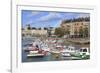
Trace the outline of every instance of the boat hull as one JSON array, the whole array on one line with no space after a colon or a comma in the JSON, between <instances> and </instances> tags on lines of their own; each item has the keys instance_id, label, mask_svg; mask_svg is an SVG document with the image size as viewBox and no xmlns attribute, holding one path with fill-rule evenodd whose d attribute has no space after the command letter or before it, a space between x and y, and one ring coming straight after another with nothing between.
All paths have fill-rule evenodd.
<instances>
[{"instance_id":1,"label":"boat hull","mask_svg":"<svg viewBox=\"0 0 100 73\"><path fill-rule=\"evenodd\" d=\"M36 57L36 58L40 57L44 57L44 54L28 54L27 57L29 58L31 58L34 57L32 58Z\"/></svg>"}]
</instances>

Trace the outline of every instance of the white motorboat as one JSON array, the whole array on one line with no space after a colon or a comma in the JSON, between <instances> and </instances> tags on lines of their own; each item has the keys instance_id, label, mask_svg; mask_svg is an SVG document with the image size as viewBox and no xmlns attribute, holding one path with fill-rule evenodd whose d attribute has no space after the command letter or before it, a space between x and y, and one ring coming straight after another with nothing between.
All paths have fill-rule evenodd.
<instances>
[{"instance_id":1,"label":"white motorboat","mask_svg":"<svg viewBox=\"0 0 100 73\"><path fill-rule=\"evenodd\" d=\"M61 50L61 55L65 57L67 57L71 56L72 53L75 53L75 47L71 46L68 46L68 48L63 48L65 49Z\"/></svg>"},{"instance_id":2,"label":"white motorboat","mask_svg":"<svg viewBox=\"0 0 100 73\"><path fill-rule=\"evenodd\" d=\"M89 59L90 57L90 53L89 48L85 47L83 47L79 49L79 51L73 54L71 54L71 56L76 57L83 59Z\"/></svg>"},{"instance_id":3,"label":"white motorboat","mask_svg":"<svg viewBox=\"0 0 100 73\"><path fill-rule=\"evenodd\" d=\"M38 53L38 50L34 51L29 51L30 54L33 54Z\"/></svg>"},{"instance_id":4,"label":"white motorboat","mask_svg":"<svg viewBox=\"0 0 100 73\"><path fill-rule=\"evenodd\" d=\"M82 47L80 50L79 54L84 56L85 55L90 55L90 53L89 48L85 47Z\"/></svg>"},{"instance_id":5,"label":"white motorboat","mask_svg":"<svg viewBox=\"0 0 100 73\"><path fill-rule=\"evenodd\" d=\"M76 52L75 47L72 46L68 46L67 51L71 54L72 54Z\"/></svg>"},{"instance_id":6,"label":"white motorboat","mask_svg":"<svg viewBox=\"0 0 100 73\"><path fill-rule=\"evenodd\" d=\"M56 54L60 54L60 51L51 51L51 53Z\"/></svg>"},{"instance_id":7,"label":"white motorboat","mask_svg":"<svg viewBox=\"0 0 100 73\"><path fill-rule=\"evenodd\" d=\"M27 54L27 57L44 57L44 54L40 53L42 54L36 53L37 54L32 53L31 54Z\"/></svg>"},{"instance_id":8,"label":"white motorboat","mask_svg":"<svg viewBox=\"0 0 100 73\"><path fill-rule=\"evenodd\" d=\"M26 52L28 52L38 50L38 48L34 47L29 47L23 50Z\"/></svg>"},{"instance_id":9,"label":"white motorboat","mask_svg":"<svg viewBox=\"0 0 100 73\"><path fill-rule=\"evenodd\" d=\"M63 52L60 54L64 57L70 57L71 56L69 52Z\"/></svg>"}]
</instances>

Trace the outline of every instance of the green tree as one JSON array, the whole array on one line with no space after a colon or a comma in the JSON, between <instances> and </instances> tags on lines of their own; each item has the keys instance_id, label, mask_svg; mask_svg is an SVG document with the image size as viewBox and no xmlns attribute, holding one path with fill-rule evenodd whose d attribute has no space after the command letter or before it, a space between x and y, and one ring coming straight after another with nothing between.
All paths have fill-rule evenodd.
<instances>
[{"instance_id":1,"label":"green tree","mask_svg":"<svg viewBox=\"0 0 100 73\"><path fill-rule=\"evenodd\" d=\"M78 34L78 32L76 28L74 32L75 38L77 38Z\"/></svg>"},{"instance_id":2,"label":"green tree","mask_svg":"<svg viewBox=\"0 0 100 73\"><path fill-rule=\"evenodd\" d=\"M86 26L84 29L84 37L88 37L88 28Z\"/></svg>"},{"instance_id":3,"label":"green tree","mask_svg":"<svg viewBox=\"0 0 100 73\"><path fill-rule=\"evenodd\" d=\"M51 32L53 28L53 27L48 27L50 28L47 28L48 37L49 37L53 34Z\"/></svg>"},{"instance_id":4,"label":"green tree","mask_svg":"<svg viewBox=\"0 0 100 73\"><path fill-rule=\"evenodd\" d=\"M27 26L27 30L31 30L31 27L29 23Z\"/></svg>"},{"instance_id":5,"label":"green tree","mask_svg":"<svg viewBox=\"0 0 100 73\"><path fill-rule=\"evenodd\" d=\"M70 35L70 33L69 29L66 29L65 32L65 34Z\"/></svg>"},{"instance_id":6,"label":"green tree","mask_svg":"<svg viewBox=\"0 0 100 73\"><path fill-rule=\"evenodd\" d=\"M75 29L74 33L77 37L78 34L78 31L76 30Z\"/></svg>"},{"instance_id":7,"label":"green tree","mask_svg":"<svg viewBox=\"0 0 100 73\"><path fill-rule=\"evenodd\" d=\"M84 35L83 27L80 27L79 32L80 37L82 38Z\"/></svg>"},{"instance_id":8,"label":"green tree","mask_svg":"<svg viewBox=\"0 0 100 73\"><path fill-rule=\"evenodd\" d=\"M54 34L58 36L59 37L60 37L64 36L65 32L64 29L63 29L60 27L55 29L55 33Z\"/></svg>"}]
</instances>

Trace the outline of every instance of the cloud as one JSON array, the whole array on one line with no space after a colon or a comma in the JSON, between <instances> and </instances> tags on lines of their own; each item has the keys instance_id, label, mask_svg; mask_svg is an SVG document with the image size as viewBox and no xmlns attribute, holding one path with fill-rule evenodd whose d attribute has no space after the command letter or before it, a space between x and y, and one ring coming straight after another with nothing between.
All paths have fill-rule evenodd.
<instances>
[{"instance_id":1,"label":"cloud","mask_svg":"<svg viewBox=\"0 0 100 73\"><path fill-rule=\"evenodd\" d=\"M88 13L81 13L83 14L79 14L76 18L83 17L90 17L90 14Z\"/></svg>"},{"instance_id":2,"label":"cloud","mask_svg":"<svg viewBox=\"0 0 100 73\"><path fill-rule=\"evenodd\" d=\"M37 11L32 11L27 17L29 18L37 15L41 13Z\"/></svg>"},{"instance_id":3,"label":"cloud","mask_svg":"<svg viewBox=\"0 0 100 73\"><path fill-rule=\"evenodd\" d=\"M41 13L38 11L33 11L32 12L31 11L32 15L36 15Z\"/></svg>"},{"instance_id":4,"label":"cloud","mask_svg":"<svg viewBox=\"0 0 100 73\"><path fill-rule=\"evenodd\" d=\"M43 16L38 19L37 21L43 21L41 22L46 21L50 21L55 20L59 20L63 17L59 14L61 13L52 12L49 12L48 15Z\"/></svg>"},{"instance_id":5,"label":"cloud","mask_svg":"<svg viewBox=\"0 0 100 73\"><path fill-rule=\"evenodd\" d=\"M50 26L48 25L56 27L57 26L62 22L62 20L70 19L75 18L84 17L88 17L91 15L88 13L82 13L68 12L64 13L66 12L45 12L41 11L43 12L39 11L32 11L30 12L29 12L27 17L26 17L24 21L26 22L24 22L26 26L26 24L31 24L33 26L37 27L42 26L40 27L45 27L48 26L46 27ZM26 15L25 14L25 16L26 16Z\"/></svg>"}]
</instances>

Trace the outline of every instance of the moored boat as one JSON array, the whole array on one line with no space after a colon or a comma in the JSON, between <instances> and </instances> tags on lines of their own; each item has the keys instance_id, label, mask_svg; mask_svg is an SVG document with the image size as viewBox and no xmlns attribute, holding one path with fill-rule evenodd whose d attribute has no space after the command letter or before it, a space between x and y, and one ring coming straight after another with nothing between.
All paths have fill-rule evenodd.
<instances>
[{"instance_id":1,"label":"moored boat","mask_svg":"<svg viewBox=\"0 0 100 73\"><path fill-rule=\"evenodd\" d=\"M62 50L61 51L61 55L64 57L70 57L72 53L75 53L75 47L71 46L67 46L69 47Z\"/></svg>"},{"instance_id":2,"label":"moored boat","mask_svg":"<svg viewBox=\"0 0 100 73\"><path fill-rule=\"evenodd\" d=\"M31 47L29 47L23 50L26 52L35 51L39 50L39 48L37 48L33 46Z\"/></svg>"},{"instance_id":3,"label":"moored boat","mask_svg":"<svg viewBox=\"0 0 100 73\"><path fill-rule=\"evenodd\" d=\"M64 57L70 57L71 56L70 53L66 52L62 52L61 55Z\"/></svg>"},{"instance_id":4,"label":"moored boat","mask_svg":"<svg viewBox=\"0 0 100 73\"><path fill-rule=\"evenodd\" d=\"M27 57L44 57L44 54L35 53L37 54L35 54L33 53L29 54L27 54Z\"/></svg>"}]
</instances>

